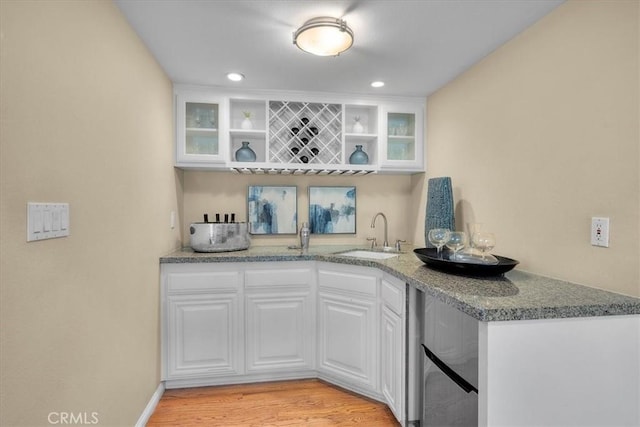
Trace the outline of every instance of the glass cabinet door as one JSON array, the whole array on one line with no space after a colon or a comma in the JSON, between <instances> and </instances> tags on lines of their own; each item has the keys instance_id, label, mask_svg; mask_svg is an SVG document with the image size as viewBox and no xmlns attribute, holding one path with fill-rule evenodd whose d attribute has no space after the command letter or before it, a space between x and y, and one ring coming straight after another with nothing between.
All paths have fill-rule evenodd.
<instances>
[{"instance_id":1,"label":"glass cabinet door","mask_svg":"<svg viewBox=\"0 0 640 427\"><path fill-rule=\"evenodd\" d=\"M222 134L220 128L222 118L221 109L222 103L207 99L193 99L186 96L178 95L177 102L177 164L201 163L205 162L209 163L224 162L224 157L220 139Z\"/></svg>"},{"instance_id":2,"label":"glass cabinet door","mask_svg":"<svg viewBox=\"0 0 640 427\"><path fill-rule=\"evenodd\" d=\"M411 161L415 161L416 156L415 143L416 145L415 124L416 118L414 113L388 113L387 120L387 160Z\"/></svg>"},{"instance_id":3,"label":"glass cabinet door","mask_svg":"<svg viewBox=\"0 0 640 427\"><path fill-rule=\"evenodd\" d=\"M211 104L186 102L185 106L186 111L185 124L186 131L185 150L185 154L194 154L217 155L219 152L218 139L218 129L219 117L217 104Z\"/></svg>"},{"instance_id":4,"label":"glass cabinet door","mask_svg":"<svg viewBox=\"0 0 640 427\"><path fill-rule=\"evenodd\" d=\"M388 169L414 170L419 171L423 169L423 136L422 132L423 112L419 106L414 109L398 108L390 108L386 109L384 116L385 123L384 128L385 139L386 143L383 148L383 156L380 167Z\"/></svg>"}]
</instances>

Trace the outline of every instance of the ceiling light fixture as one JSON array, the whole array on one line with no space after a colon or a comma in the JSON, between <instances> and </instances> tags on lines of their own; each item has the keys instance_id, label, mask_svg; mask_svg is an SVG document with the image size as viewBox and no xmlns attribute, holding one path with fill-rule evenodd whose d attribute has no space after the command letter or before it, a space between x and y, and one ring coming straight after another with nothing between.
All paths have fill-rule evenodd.
<instances>
[{"instance_id":1,"label":"ceiling light fixture","mask_svg":"<svg viewBox=\"0 0 640 427\"><path fill-rule=\"evenodd\" d=\"M354 37L353 32L342 19L329 17L319 17L308 20L297 30L293 33L293 43L302 50L318 56L336 56L350 48L352 46Z\"/></svg>"},{"instance_id":2,"label":"ceiling light fixture","mask_svg":"<svg viewBox=\"0 0 640 427\"><path fill-rule=\"evenodd\" d=\"M244 75L240 73L232 72L231 72L227 74L227 78L232 81L236 82L241 81L244 79Z\"/></svg>"},{"instance_id":3,"label":"ceiling light fixture","mask_svg":"<svg viewBox=\"0 0 640 427\"><path fill-rule=\"evenodd\" d=\"M386 84L382 81L373 81L371 84L372 87L375 88L379 88L384 86Z\"/></svg>"}]
</instances>

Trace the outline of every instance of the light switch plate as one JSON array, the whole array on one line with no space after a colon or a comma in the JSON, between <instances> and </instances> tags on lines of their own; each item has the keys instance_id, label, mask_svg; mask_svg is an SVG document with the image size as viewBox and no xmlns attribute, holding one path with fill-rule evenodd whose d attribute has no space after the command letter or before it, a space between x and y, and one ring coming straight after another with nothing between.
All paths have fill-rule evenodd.
<instances>
[{"instance_id":1,"label":"light switch plate","mask_svg":"<svg viewBox=\"0 0 640 427\"><path fill-rule=\"evenodd\" d=\"M69 236L70 232L69 227L69 203L37 203L29 202L27 205L27 242Z\"/></svg>"}]
</instances>

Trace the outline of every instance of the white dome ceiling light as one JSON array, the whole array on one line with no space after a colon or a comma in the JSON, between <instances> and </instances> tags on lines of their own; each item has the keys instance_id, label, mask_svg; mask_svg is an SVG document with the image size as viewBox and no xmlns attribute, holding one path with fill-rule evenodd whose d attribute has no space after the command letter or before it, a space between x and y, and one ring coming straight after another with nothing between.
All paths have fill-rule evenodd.
<instances>
[{"instance_id":1,"label":"white dome ceiling light","mask_svg":"<svg viewBox=\"0 0 640 427\"><path fill-rule=\"evenodd\" d=\"M244 75L240 73L235 72L231 72L227 74L227 78L232 81L237 82L241 81L244 79Z\"/></svg>"},{"instance_id":2,"label":"white dome ceiling light","mask_svg":"<svg viewBox=\"0 0 640 427\"><path fill-rule=\"evenodd\" d=\"M308 20L297 30L293 33L293 42L297 47L306 52L319 56L336 56L350 48L353 44L354 36L353 32L342 19L329 17L319 17Z\"/></svg>"}]
</instances>

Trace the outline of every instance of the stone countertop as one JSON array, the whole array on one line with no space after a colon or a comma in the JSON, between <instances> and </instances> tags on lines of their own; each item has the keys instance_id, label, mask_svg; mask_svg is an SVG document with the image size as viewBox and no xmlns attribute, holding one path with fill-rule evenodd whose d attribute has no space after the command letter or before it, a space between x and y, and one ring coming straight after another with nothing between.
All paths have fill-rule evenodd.
<instances>
[{"instance_id":1,"label":"stone countertop","mask_svg":"<svg viewBox=\"0 0 640 427\"><path fill-rule=\"evenodd\" d=\"M281 246L256 246L243 251L216 253L197 253L188 248L176 251L160 258L160 263L264 262L273 261L321 261L377 268L396 277L481 321L497 321L584 317L640 314L640 299L594 288L514 270L500 276L488 278L475 278L449 274L429 268L416 257L412 247L407 246L399 256L383 260L371 260L339 255L349 250L366 248L353 246L313 246L306 252Z\"/></svg>"}]
</instances>

